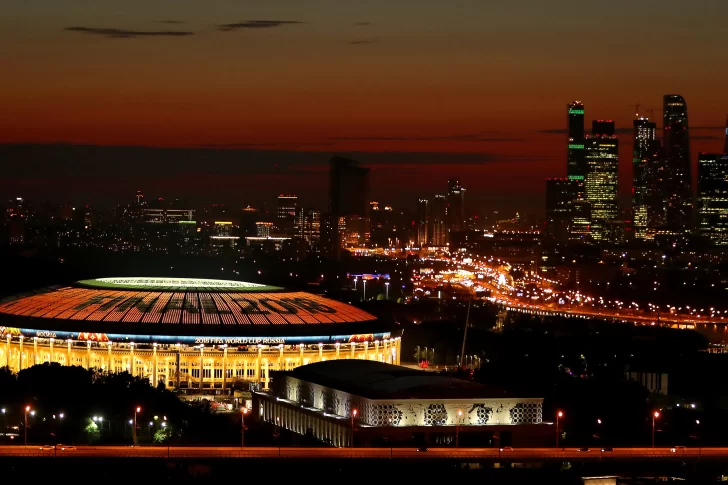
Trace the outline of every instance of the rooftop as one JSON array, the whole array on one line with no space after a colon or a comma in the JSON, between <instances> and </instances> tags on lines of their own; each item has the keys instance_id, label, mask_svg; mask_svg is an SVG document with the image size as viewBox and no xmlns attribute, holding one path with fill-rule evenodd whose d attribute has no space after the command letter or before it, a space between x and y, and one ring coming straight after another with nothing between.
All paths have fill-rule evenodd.
<instances>
[{"instance_id":1,"label":"rooftop","mask_svg":"<svg viewBox=\"0 0 728 485\"><path fill-rule=\"evenodd\" d=\"M294 378L370 399L457 399L480 398L503 398L512 397L503 391L470 381L385 363L363 360L348 359L344 360L326 361L305 365L284 373Z\"/></svg>"}]
</instances>

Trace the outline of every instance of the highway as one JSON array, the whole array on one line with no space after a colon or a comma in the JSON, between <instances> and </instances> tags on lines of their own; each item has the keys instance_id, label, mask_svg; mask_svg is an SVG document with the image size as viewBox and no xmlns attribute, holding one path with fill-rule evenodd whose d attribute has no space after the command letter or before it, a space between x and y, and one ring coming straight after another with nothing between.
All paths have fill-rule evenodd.
<instances>
[{"instance_id":1,"label":"highway","mask_svg":"<svg viewBox=\"0 0 728 485\"><path fill-rule=\"evenodd\" d=\"M616 448L612 451L603 452L598 448L580 452L574 448L557 449L551 448L517 448L503 452L496 448L433 448L421 452L414 448L282 448L260 447L186 447L144 446L140 447L122 446L79 446L73 450L63 450L59 448L41 449L40 445L30 446L0 446L0 458L6 457L105 458L155 458L160 459L211 458L280 459L357 459L431 460L435 459L510 462L580 461L619 461L688 460L706 459L721 460L728 459L728 448L689 448L673 451L669 448Z\"/></svg>"}]
</instances>

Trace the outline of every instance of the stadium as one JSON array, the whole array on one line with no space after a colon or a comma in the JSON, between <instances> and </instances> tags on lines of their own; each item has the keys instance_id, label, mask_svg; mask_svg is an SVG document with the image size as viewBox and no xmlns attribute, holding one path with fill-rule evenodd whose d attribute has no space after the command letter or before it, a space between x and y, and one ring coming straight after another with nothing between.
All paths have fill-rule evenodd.
<instances>
[{"instance_id":1,"label":"stadium","mask_svg":"<svg viewBox=\"0 0 728 485\"><path fill-rule=\"evenodd\" d=\"M282 288L240 281L149 277L143 278L104 278L79 281L69 286L45 288L35 292L14 296L0 301L0 364L16 372L33 365L48 362L114 372L126 371L172 389L198 393L228 393L235 382L245 381L267 390L271 372L291 370L305 364L340 359L358 359L400 364L400 336L386 323L357 307L305 292L286 291Z\"/></svg>"}]
</instances>

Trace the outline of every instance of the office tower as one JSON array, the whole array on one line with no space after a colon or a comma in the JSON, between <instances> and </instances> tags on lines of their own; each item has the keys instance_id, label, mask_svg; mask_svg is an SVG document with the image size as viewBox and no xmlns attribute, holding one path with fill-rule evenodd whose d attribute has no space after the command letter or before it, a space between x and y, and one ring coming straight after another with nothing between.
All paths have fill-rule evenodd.
<instances>
[{"instance_id":1,"label":"office tower","mask_svg":"<svg viewBox=\"0 0 728 485\"><path fill-rule=\"evenodd\" d=\"M654 199L653 190L658 190L655 186L655 154L659 152L656 136L656 123L652 122L647 118L641 117L633 121L634 130L633 143L633 178L632 201L632 218L634 235L635 239L642 240L646 239L648 230L648 214L651 210L649 201Z\"/></svg>"},{"instance_id":2,"label":"office tower","mask_svg":"<svg viewBox=\"0 0 728 485\"><path fill-rule=\"evenodd\" d=\"M613 121L595 120L592 125L592 134L585 137L585 161L587 168L585 182L586 200L591 204L591 237L595 242L609 240L609 227L619 214L618 199L618 140L615 134Z\"/></svg>"},{"instance_id":3,"label":"office tower","mask_svg":"<svg viewBox=\"0 0 728 485\"><path fill-rule=\"evenodd\" d=\"M579 180L571 180L567 178L547 178L546 183L546 236L551 240L560 243L567 243L570 238L570 228L572 220L572 210L574 203L578 198L579 184Z\"/></svg>"},{"instance_id":4,"label":"office tower","mask_svg":"<svg viewBox=\"0 0 728 485\"><path fill-rule=\"evenodd\" d=\"M329 214L324 222L331 232L331 237L327 236L333 244L330 248L329 256L338 260L344 238L341 229L346 227L346 218L367 219L361 225L364 232L361 236L368 234L368 217L369 169L361 167L357 161L341 157L335 157L330 160L329 179ZM343 218L344 223L340 224Z\"/></svg>"},{"instance_id":5,"label":"office tower","mask_svg":"<svg viewBox=\"0 0 728 485\"><path fill-rule=\"evenodd\" d=\"M460 184L459 179L452 179L448 181L448 187L446 203L446 219L447 229L451 232L457 232L465 229L465 190Z\"/></svg>"},{"instance_id":6,"label":"office tower","mask_svg":"<svg viewBox=\"0 0 728 485\"><path fill-rule=\"evenodd\" d=\"M571 179L583 180L586 174L585 156L584 149L585 136L584 123L584 106L580 101L576 101L567 105L567 141L568 145L567 152L567 176Z\"/></svg>"},{"instance_id":7,"label":"office tower","mask_svg":"<svg viewBox=\"0 0 728 485\"><path fill-rule=\"evenodd\" d=\"M728 115L726 121L725 134L725 138L724 142L723 155L728 155Z\"/></svg>"},{"instance_id":8,"label":"office tower","mask_svg":"<svg viewBox=\"0 0 728 485\"><path fill-rule=\"evenodd\" d=\"M728 246L728 154L704 154L700 153L698 159L698 213L700 234L709 238L713 244L721 246Z\"/></svg>"},{"instance_id":9,"label":"office tower","mask_svg":"<svg viewBox=\"0 0 728 485\"><path fill-rule=\"evenodd\" d=\"M435 195L430 209L430 219L432 227L431 245L437 247L443 247L447 245L447 230L445 221L447 204L445 195Z\"/></svg>"},{"instance_id":10,"label":"office tower","mask_svg":"<svg viewBox=\"0 0 728 485\"><path fill-rule=\"evenodd\" d=\"M427 246L429 242L429 203L428 199L419 199L417 209L417 235L416 242L417 246L421 248Z\"/></svg>"},{"instance_id":11,"label":"office tower","mask_svg":"<svg viewBox=\"0 0 728 485\"><path fill-rule=\"evenodd\" d=\"M673 234L683 233L690 228L693 207L691 167L687 105L683 97L679 95L665 95L663 102L663 148L664 164L666 172L665 179L665 191L663 195L666 209L666 229Z\"/></svg>"},{"instance_id":12,"label":"office tower","mask_svg":"<svg viewBox=\"0 0 728 485\"><path fill-rule=\"evenodd\" d=\"M277 201L276 224L280 234L286 236L290 236L294 234L296 212L297 210L297 196L290 194L279 194Z\"/></svg>"}]
</instances>

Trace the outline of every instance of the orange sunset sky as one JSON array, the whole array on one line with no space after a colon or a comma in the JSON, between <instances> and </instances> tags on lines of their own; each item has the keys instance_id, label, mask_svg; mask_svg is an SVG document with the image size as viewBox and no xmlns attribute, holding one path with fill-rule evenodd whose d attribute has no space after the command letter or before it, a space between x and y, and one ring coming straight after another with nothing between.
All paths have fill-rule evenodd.
<instances>
[{"instance_id":1,"label":"orange sunset sky","mask_svg":"<svg viewBox=\"0 0 728 485\"><path fill-rule=\"evenodd\" d=\"M622 131L620 185L626 197L631 183L631 125L637 102L642 115L661 119L662 94L679 93L688 101L693 153L721 150L728 103L728 65L725 53L728 35L728 0L662 0L593 2L525 0L499 1L418 0L350 2L330 0L247 2L238 0L92 1L30 0L4 3L0 24L0 159L0 195L107 204L129 200L132 189L167 197L193 196L210 202L216 199L236 205L268 199L280 191L297 192L305 204L325 204L326 160L334 153L350 154L372 169L372 198L413 208L416 198L443 191L448 177L460 177L472 209L542 212L545 176L565 176L565 105L576 98L586 104L586 119L613 119Z\"/></svg>"}]
</instances>

